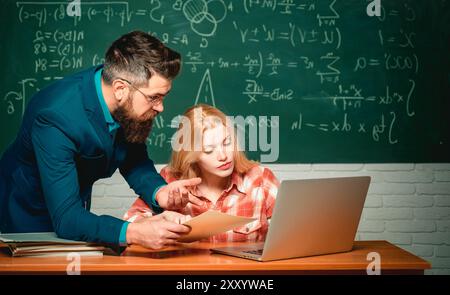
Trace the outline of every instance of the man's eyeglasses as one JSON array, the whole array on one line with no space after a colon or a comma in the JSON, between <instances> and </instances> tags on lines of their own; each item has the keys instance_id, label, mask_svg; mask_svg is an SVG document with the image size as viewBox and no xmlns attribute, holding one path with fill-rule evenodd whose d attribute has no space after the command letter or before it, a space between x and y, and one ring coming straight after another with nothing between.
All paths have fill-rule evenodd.
<instances>
[{"instance_id":1,"label":"man's eyeglasses","mask_svg":"<svg viewBox=\"0 0 450 295\"><path fill-rule=\"evenodd\" d=\"M144 96L148 103L152 104L153 105L157 105L162 102L164 97L160 95L155 95L151 96L147 95L140 90L136 87L129 81L125 79L121 78L117 78L121 80L122 80L128 84L131 87L142 94Z\"/></svg>"}]
</instances>

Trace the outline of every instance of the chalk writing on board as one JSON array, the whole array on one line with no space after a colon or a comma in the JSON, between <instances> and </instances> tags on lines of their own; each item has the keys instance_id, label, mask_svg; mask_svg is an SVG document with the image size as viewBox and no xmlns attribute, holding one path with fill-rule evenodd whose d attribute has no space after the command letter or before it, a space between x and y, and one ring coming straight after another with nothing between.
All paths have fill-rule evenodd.
<instances>
[{"instance_id":1,"label":"chalk writing on board","mask_svg":"<svg viewBox=\"0 0 450 295\"><path fill-rule=\"evenodd\" d=\"M81 2L79 4L88 6L88 9L80 11L81 16L67 16L67 8L68 2L24 2L20 1L15 3L19 10L19 21L22 23L31 20L37 21L39 28L46 24L52 20L57 21L61 21L67 18L71 19L75 27L86 17L89 21L96 21L100 18L108 23L112 22L115 18L119 19L121 27L130 22L133 14L129 8L129 3L124 1L118 2Z\"/></svg>"},{"instance_id":2,"label":"chalk writing on board","mask_svg":"<svg viewBox=\"0 0 450 295\"><path fill-rule=\"evenodd\" d=\"M218 0L208 1L202 0L187 0L184 4L182 9L183 13L186 18L190 23L191 28L194 32L200 36L207 37L213 36L216 32L218 24L223 21L226 17L227 13L227 8L223 0Z\"/></svg>"},{"instance_id":3,"label":"chalk writing on board","mask_svg":"<svg viewBox=\"0 0 450 295\"><path fill-rule=\"evenodd\" d=\"M248 97L248 103L258 102L258 100L262 98L266 98L275 101L289 101L295 98L294 96L295 92L291 89L271 88L266 88L255 80L247 79L246 82L247 84L244 91L241 93Z\"/></svg>"},{"instance_id":4,"label":"chalk writing on board","mask_svg":"<svg viewBox=\"0 0 450 295\"><path fill-rule=\"evenodd\" d=\"M300 47L305 44L330 45L337 49L341 49L342 39L342 35L339 27L328 28L328 27L308 29L302 28L302 27L290 22L282 29L276 28L265 24L248 26L244 26L236 21L233 21L233 27L239 34L240 40L242 44L251 43L258 43L262 42L267 43L277 43L282 42L288 44L293 48Z\"/></svg>"},{"instance_id":5,"label":"chalk writing on board","mask_svg":"<svg viewBox=\"0 0 450 295\"><path fill-rule=\"evenodd\" d=\"M335 141L348 138L354 145L348 147L349 151L357 151L359 144L373 148L391 146L399 155L415 140L408 132L408 126L419 126L430 133L437 132L431 137L418 134L417 142L440 137L437 143L443 142L432 110L442 102L442 77L438 77L440 71L445 72L435 59L442 52L442 44L433 40L438 36L445 37L449 34L443 26L447 18L448 1L438 1L432 4L422 0L381 1L380 16L368 17L366 11L368 1L304 0L248 0L102 1L35 1L8 2L6 20L18 34L10 40L22 47L6 46L3 73L6 79L0 95L0 110L10 123L22 116L26 105L38 90L70 74L92 66L104 63L104 53L111 40L128 31L139 29L153 35L182 54L182 72L174 82L171 95L177 99L176 107L166 108L164 113L171 117L180 114L193 103L206 103L236 112L241 112L244 117L255 114L279 116L280 138L299 145L309 142L332 146ZM162 153L167 150L175 130L164 116L155 120L154 131L146 143ZM12 57L16 65L12 66L5 60ZM423 18L436 15L432 22Z\"/></svg>"},{"instance_id":6,"label":"chalk writing on board","mask_svg":"<svg viewBox=\"0 0 450 295\"><path fill-rule=\"evenodd\" d=\"M395 132L397 115L394 111L390 111L388 116L383 113L382 112L375 123L371 124L354 120L349 113L344 113L342 117L338 120L333 120L322 122L318 122L312 119L308 120L304 118L302 113L300 113L297 119L291 123L290 130L299 132L313 129L325 133L347 133L368 134L373 142L377 142L384 140L387 144L392 145L397 144L398 140L393 132Z\"/></svg>"},{"instance_id":7,"label":"chalk writing on board","mask_svg":"<svg viewBox=\"0 0 450 295\"><path fill-rule=\"evenodd\" d=\"M214 94L211 77L209 69L207 69L204 74L200 83L196 97L194 103L195 104L203 103L213 105L211 106L216 106L216 104Z\"/></svg>"},{"instance_id":8,"label":"chalk writing on board","mask_svg":"<svg viewBox=\"0 0 450 295\"><path fill-rule=\"evenodd\" d=\"M155 22L162 24L164 24L165 14L161 12L161 2L158 0L151 0L150 3L150 4L155 6L148 12L151 19ZM145 9L141 9L136 12L136 15L146 15L147 11Z\"/></svg>"},{"instance_id":9,"label":"chalk writing on board","mask_svg":"<svg viewBox=\"0 0 450 295\"><path fill-rule=\"evenodd\" d=\"M27 100L30 96L28 92L34 93L34 91L39 91L39 88L36 87L36 79L32 78L27 78L17 82L20 86L20 90L16 91L11 91L7 92L3 99L7 105L6 110L8 115L14 114L16 110L16 102L20 103L19 107L21 116L24 114Z\"/></svg>"}]
</instances>

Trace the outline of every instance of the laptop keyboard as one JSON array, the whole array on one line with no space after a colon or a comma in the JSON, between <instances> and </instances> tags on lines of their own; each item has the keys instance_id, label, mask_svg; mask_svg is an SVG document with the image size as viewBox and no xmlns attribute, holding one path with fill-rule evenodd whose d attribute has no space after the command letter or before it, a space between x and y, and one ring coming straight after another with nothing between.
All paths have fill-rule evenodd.
<instances>
[{"instance_id":1,"label":"laptop keyboard","mask_svg":"<svg viewBox=\"0 0 450 295\"><path fill-rule=\"evenodd\" d=\"M263 251L263 249L258 249L256 250L252 250L242 251L245 253L253 254L258 255L262 255Z\"/></svg>"}]
</instances>

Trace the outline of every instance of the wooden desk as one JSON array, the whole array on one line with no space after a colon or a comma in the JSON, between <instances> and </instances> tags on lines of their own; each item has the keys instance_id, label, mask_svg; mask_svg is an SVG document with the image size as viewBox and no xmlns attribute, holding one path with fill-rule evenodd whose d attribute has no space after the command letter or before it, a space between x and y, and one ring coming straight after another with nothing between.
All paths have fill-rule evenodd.
<instances>
[{"instance_id":1,"label":"wooden desk","mask_svg":"<svg viewBox=\"0 0 450 295\"><path fill-rule=\"evenodd\" d=\"M267 262L260 262L212 253L208 250L212 245L208 243L194 243L170 248L160 251L152 251L136 246L129 247L121 256L81 257L81 274L176 274L180 275L201 274L229 274L233 275L242 274L366 274L366 269L370 261L367 261L367 254L371 252L378 252L381 256L381 274L423 274L425 269L429 269L431 265L426 261L386 241L356 241L352 252ZM24 257L12 258L0 252L0 274L65 274L69 261L64 257L38 258L28 258ZM215 244L214 247L231 246L227 244Z\"/></svg>"}]
</instances>

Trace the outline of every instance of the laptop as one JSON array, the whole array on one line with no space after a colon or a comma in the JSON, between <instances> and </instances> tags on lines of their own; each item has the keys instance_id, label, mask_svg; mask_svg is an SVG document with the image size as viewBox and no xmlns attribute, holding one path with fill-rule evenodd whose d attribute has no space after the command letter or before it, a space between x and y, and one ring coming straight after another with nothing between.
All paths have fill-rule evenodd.
<instances>
[{"instance_id":1,"label":"laptop","mask_svg":"<svg viewBox=\"0 0 450 295\"><path fill-rule=\"evenodd\" d=\"M370 176L292 180L282 181L279 189L268 232L264 243L258 243L247 246L212 248L211 252L261 261L268 261L351 251L368 190L370 182Z\"/></svg>"}]
</instances>

